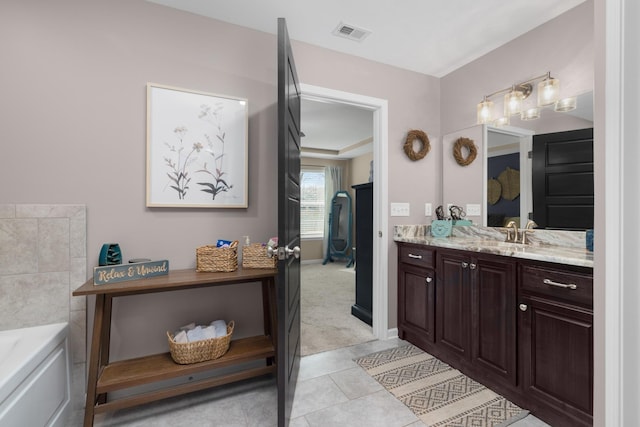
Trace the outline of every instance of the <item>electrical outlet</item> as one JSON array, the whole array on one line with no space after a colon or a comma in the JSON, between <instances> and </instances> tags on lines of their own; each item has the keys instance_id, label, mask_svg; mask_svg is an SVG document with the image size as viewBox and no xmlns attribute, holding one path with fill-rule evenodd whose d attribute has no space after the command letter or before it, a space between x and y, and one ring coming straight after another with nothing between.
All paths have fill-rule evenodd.
<instances>
[{"instance_id":1,"label":"electrical outlet","mask_svg":"<svg viewBox=\"0 0 640 427\"><path fill-rule=\"evenodd\" d=\"M425 216L431 216L432 214L432 204L430 203L425 203Z\"/></svg>"},{"instance_id":2,"label":"electrical outlet","mask_svg":"<svg viewBox=\"0 0 640 427\"><path fill-rule=\"evenodd\" d=\"M391 209L390 216L396 217L403 216L405 217L410 216L410 204L408 203L391 203Z\"/></svg>"},{"instance_id":3,"label":"electrical outlet","mask_svg":"<svg viewBox=\"0 0 640 427\"><path fill-rule=\"evenodd\" d=\"M469 216L481 216L481 205L479 204L467 204L466 207L466 214Z\"/></svg>"}]
</instances>

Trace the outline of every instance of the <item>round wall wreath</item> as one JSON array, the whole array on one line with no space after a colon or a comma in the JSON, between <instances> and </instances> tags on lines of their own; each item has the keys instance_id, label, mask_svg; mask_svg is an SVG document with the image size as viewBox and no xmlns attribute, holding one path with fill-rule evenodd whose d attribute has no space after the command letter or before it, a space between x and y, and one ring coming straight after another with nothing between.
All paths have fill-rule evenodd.
<instances>
[{"instance_id":1,"label":"round wall wreath","mask_svg":"<svg viewBox=\"0 0 640 427\"><path fill-rule=\"evenodd\" d=\"M430 150L430 142L426 133L420 130L412 130L408 132L403 148L405 153L410 159L414 161L419 160L425 157ZM421 142L421 149L415 152L413 144L416 139Z\"/></svg>"},{"instance_id":2,"label":"round wall wreath","mask_svg":"<svg viewBox=\"0 0 640 427\"><path fill-rule=\"evenodd\" d=\"M462 166L466 166L470 164L474 161L477 156L477 148L472 139L460 137L455 143L453 149L453 154L455 159L458 164ZM463 156L462 149L464 147L468 150L468 154L466 158Z\"/></svg>"}]
</instances>

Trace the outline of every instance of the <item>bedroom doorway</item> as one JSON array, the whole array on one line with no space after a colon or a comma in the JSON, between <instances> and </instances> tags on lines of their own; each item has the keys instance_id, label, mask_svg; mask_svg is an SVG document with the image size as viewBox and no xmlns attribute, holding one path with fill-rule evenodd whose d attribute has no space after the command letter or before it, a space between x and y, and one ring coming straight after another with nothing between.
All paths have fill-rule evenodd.
<instances>
[{"instance_id":1,"label":"bedroom doorway","mask_svg":"<svg viewBox=\"0 0 640 427\"><path fill-rule=\"evenodd\" d=\"M301 84L302 99L341 106L355 107L368 112L373 118L373 125L371 141L373 156L373 180L376 184L374 188L373 219L373 270L372 291L373 297L371 339L384 339L388 337L388 292L387 277L388 273L387 256L388 251L387 220L384 207L387 203L387 109L387 101L380 99L319 87ZM356 280L352 269L350 278L345 262L344 266L338 265L331 274L339 274L336 280ZM304 112L302 121L304 124ZM302 131L306 130L303 125Z\"/></svg>"}]
</instances>

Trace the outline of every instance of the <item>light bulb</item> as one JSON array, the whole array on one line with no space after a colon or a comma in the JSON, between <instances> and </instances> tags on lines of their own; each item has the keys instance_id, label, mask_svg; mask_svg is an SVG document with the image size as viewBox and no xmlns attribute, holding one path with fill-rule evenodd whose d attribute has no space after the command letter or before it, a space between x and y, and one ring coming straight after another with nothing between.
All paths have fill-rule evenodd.
<instances>
[{"instance_id":1,"label":"light bulb","mask_svg":"<svg viewBox=\"0 0 640 427\"><path fill-rule=\"evenodd\" d=\"M477 105L477 124L486 124L491 122L493 102L485 98L483 101Z\"/></svg>"},{"instance_id":2,"label":"light bulb","mask_svg":"<svg viewBox=\"0 0 640 427\"><path fill-rule=\"evenodd\" d=\"M559 80L549 77L538 84L538 102L537 104L539 107L551 105L557 101L559 93Z\"/></svg>"},{"instance_id":3,"label":"light bulb","mask_svg":"<svg viewBox=\"0 0 640 427\"><path fill-rule=\"evenodd\" d=\"M522 109L523 93L512 88L510 92L505 95L504 100L504 115L507 116L520 113Z\"/></svg>"}]
</instances>

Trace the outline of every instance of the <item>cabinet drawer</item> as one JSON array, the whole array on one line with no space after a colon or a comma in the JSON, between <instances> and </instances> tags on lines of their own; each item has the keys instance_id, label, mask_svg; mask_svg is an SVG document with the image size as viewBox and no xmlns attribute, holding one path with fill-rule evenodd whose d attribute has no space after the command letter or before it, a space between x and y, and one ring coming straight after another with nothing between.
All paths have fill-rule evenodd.
<instances>
[{"instance_id":1,"label":"cabinet drawer","mask_svg":"<svg viewBox=\"0 0 640 427\"><path fill-rule=\"evenodd\" d=\"M402 263L431 268L434 267L435 251L425 246L417 245L399 245L398 261Z\"/></svg>"},{"instance_id":2,"label":"cabinet drawer","mask_svg":"<svg viewBox=\"0 0 640 427\"><path fill-rule=\"evenodd\" d=\"M593 281L592 274L582 273L565 270L558 268L534 265L521 265L521 276L520 285L522 291L552 296L564 299L569 301L587 305L591 307L593 303Z\"/></svg>"}]
</instances>

